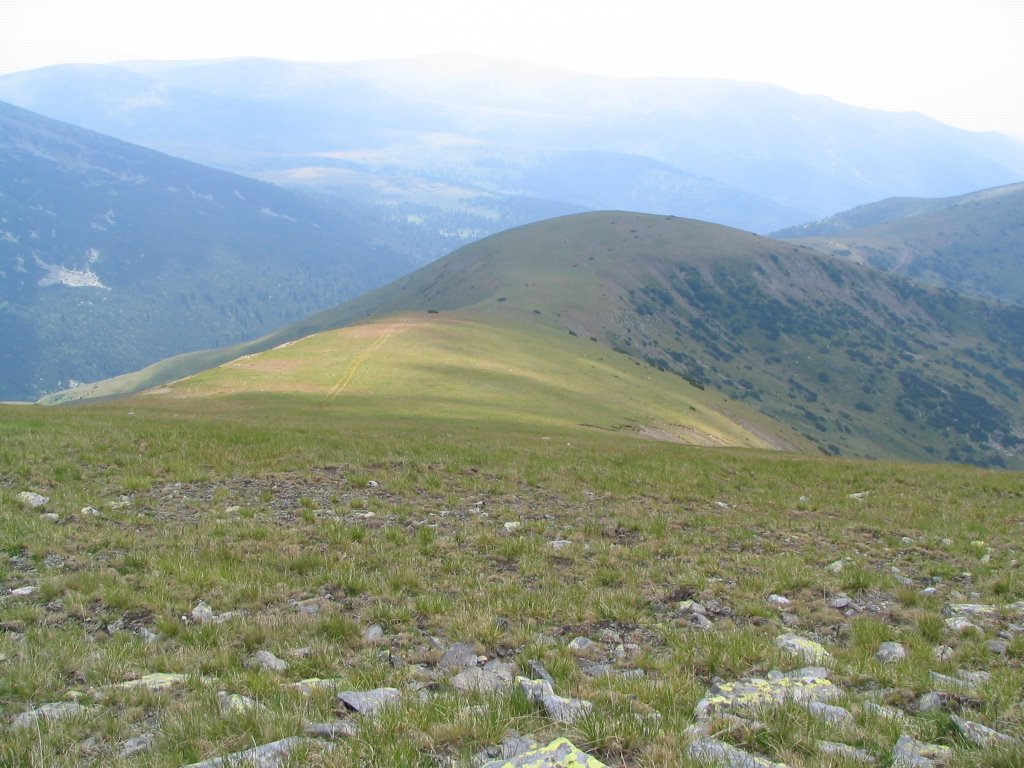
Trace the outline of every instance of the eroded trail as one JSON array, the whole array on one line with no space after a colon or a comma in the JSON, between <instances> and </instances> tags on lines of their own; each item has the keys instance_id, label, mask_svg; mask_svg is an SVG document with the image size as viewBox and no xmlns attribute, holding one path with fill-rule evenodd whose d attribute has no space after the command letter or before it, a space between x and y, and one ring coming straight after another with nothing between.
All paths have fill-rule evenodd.
<instances>
[{"instance_id":1,"label":"eroded trail","mask_svg":"<svg viewBox=\"0 0 1024 768\"><path fill-rule=\"evenodd\" d=\"M327 398L330 402L344 392L362 365L376 353L395 335L407 329L409 323L409 319L403 319L396 322L384 325L379 334L364 350L354 357L346 372L339 379L328 394ZM377 328L381 326L373 326Z\"/></svg>"}]
</instances>

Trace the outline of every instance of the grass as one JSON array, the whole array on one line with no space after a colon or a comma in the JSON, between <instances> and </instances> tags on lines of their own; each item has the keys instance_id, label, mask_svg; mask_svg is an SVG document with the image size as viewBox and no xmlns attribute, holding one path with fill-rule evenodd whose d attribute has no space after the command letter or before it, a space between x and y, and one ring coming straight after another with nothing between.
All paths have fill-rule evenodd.
<instances>
[{"instance_id":1,"label":"grass","mask_svg":"<svg viewBox=\"0 0 1024 768\"><path fill-rule=\"evenodd\" d=\"M469 409L461 420L444 408L394 409L401 385L392 399L255 394L144 398L64 409L0 408L0 656L0 708L8 722L23 710L79 692L85 711L73 718L0 734L0 764L15 766L177 766L301 732L301 722L336 718L329 692L305 696L282 684L310 677L337 678L343 688L399 687L404 703L329 752L314 743L302 765L433 765L449 757L459 766L512 729L541 740L564 734L611 766L687 766L684 732L710 682L795 666L772 643L783 630L818 636L835 656L834 677L853 698L877 685L896 704L927 690L929 670L988 669L992 680L956 705L965 717L1020 736L1024 723L1018 693L1024 684L1020 638L1000 657L983 646L993 635L953 637L942 623L942 605L960 598L1003 604L1020 598L1021 476L956 467L830 460L742 448L709 449L640 439L620 431L583 427L542 402L534 420ZM530 659L540 660L555 678L557 692L594 701L594 714L572 726L556 726L518 695L458 695L433 669L445 647L460 640L525 672ZM761 716L769 731L723 735L727 740L796 767L821 764L808 739L842 737L885 760L898 732L864 714L850 733L838 734L791 706ZM957 748L956 766L973 765L987 753L967 745L943 719L912 716L908 732ZM187 674L186 684L166 690L100 695L103 687L155 671ZM645 675L589 677L567 643L580 634L599 644L594 657ZM687 597L721 607L707 633L690 627L676 606ZM262 706L250 714L221 716L215 699L218 690L249 695ZM15 500L22 489L47 494L60 522L45 521ZM182 621L200 600L236 616L218 625ZM261 648L289 661L283 674L249 668L245 660ZM888 667L872 659L878 642L904 642L909 659ZM847 618L824 603L840 590L871 609ZM142 733L156 734L152 748L134 757L119 757L122 743ZM766 599L773 591L791 598L792 628ZM941 641L955 648L952 660L936 662L931 649ZM383 642L366 642L362 632L375 622L385 629ZM941 579L937 599L918 594L934 576ZM28 583L38 590L25 598L5 593ZM892 579L892 565L915 582L908 588ZM826 568L845 556L851 560L840 574ZM299 609L316 598L317 614ZM1000 755L991 764L1016 764Z\"/></svg>"}]
</instances>

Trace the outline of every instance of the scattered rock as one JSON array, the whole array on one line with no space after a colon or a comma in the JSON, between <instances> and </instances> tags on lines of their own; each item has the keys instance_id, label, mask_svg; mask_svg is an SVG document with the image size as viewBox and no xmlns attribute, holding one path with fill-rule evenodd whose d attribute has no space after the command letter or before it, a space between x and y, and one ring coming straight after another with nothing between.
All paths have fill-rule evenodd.
<instances>
[{"instance_id":1,"label":"scattered rock","mask_svg":"<svg viewBox=\"0 0 1024 768\"><path fill-rule=\"evenodd\" d=\"M678 610L684 614L699 614L703 615L707 613L707 610L704 605L691 599L681 601L678 605Z\"/></svg>"},{"instance_id":2,"label":"scattered rock","mask_svg":"<svg viewBox=\"0 0 1024 768\"><path fill-rule=\"evenodd\" d=\"M788 701L800 703L815 701L822 702L830 701L841 695L840 689L822 676L814 674L804 674L804 669L785 675L780 675L774 679L746 678L731 682L713 684L707 694L695 707L694 716L701 719L723 712L732 713L745 713L754 712L766 706L776 706Z\"/></svg>"},{"instance_id":3,"label":"scattered rock","mask_svg":"<svg viewBox=\"0 0 1024 768\"><path fill-rule=\"evenodd\" d=\"M42 513L39 517L43 520L51 522L58 522L60 519L58 513Z\"/></svg>"},{"instance_id":4,"label":"scattered rock","mask_svg":"<svg viewBox=\"0 0 1024 768\"><path fill-rule=\"evenodd\" d=\"M941 711L944 704L944 697L939 693L932 691L924 694L917 700L917 711L920 713L925 713Z\"/></svg>"},{"instance_id":5,"label":"scattered rock","mask_svg":"<svg viewBox=\"0 0 1024 768\"><path fill-rule=\"evenodd\" d=\"M308 678L300 681L288 684L286 687L296 690L302 694L308 696L319 690L336 690L341 687L345 683L340 679L330 679Z\"/></svg>"},{"instance_id":6,"label":"scattered rock","mask_svg":"<svg viewBox=\"0 0 1024 768\"><path fill-rule=\"evenodd\" d=\"M843 560L837 560L827 565L827 570L834 574L838 574L842 572L845 568L845 564Z\"/></svg>"},{"instance_id":7,"label":"scattered rock","mask_svg":"<svg viewBox=\"0 0 1024 768\"><path fill-rule=\"evenodd\" d=\"M504 530L510 533L520 528L523 524L519 521L508 521L503 524Z\"/></svg>"},{"instance_id":8,"label":"scattered rock","mask_svg":"<svg viewBox=\"0 0 1024 768\"><path fill-rule=\"evenodd\" d=\"M186 766L185 768L232 768L243 765L247 768L274 768L286 764L290 752L306 741L300 737L291 737L259 746L223 757L215 758Z\"/></svg>"},{"instance_id":9,"label":"scattered rock","mask_svg":"<svg viewBox=\"0 0 1024 768\"><path fill-rule=\"evenodd\" d=\"M568 739L560 738L542 747L532 748L508 757L502 756L497 760L486 762L479 768L562 768L566 766L579 766L579 768L608 768L596 758L576 748Z\"/></svg>"},{"instance_id":10,"label":"scattered rock","mask_svg":"<svg viewBox=\"0 0 1024 768\"><path fill-rule=\"evenodd\" d=\"M701 630L708 630L712 628L713 624L710 619L708 619L706 615L698 613L692 613L687 618L687 622L694 627Z\"/></svg>"},{"instance_id":11,"label":"scattered rock","mask_svg":"<svg viewBox=\"0 0 1024 768\"><path fill-rule=\"evenodd\" d=\"M401 691L395 688L385 687L366 691L348 691L337 694L337 699L348 709L357 713L371 716L388 706L397 703L402 697Z\"/></svg>"},{"instance_id":12,"label":"scattered rock","mask_svg":"<svg viewBox=\"0 0 1024 768\"><path fill-rule=\"evenodd\" d=\"M478 656L473 645L466 643L456 643L447 650L439 661L438 667L443 670L448 669L465 669L477 666Z\"/></svg>"},{"instance_id":13,"label":"scattered rock","mask_svg":"<svg viewBox=\"0 0 1024 768\"><path fill-rule=\"evenodd\" d=\"M965 739L980 747L986 747L1013 744L1013 739L1009 736L983 725L962 719L955 714L950 717L958 730Z\"/></svg>"},{"instance_id":14,"label":"scattered rock","mask_svg":"<svg viewBox=\"0 0 1024 768\"><path fill-rule=\"evenodd\" d=\"M43 496L37 493L29 491L23 491L18 494L17 499L23 504L34 509L44 507L50 501L49 497Z\"/></svg>"},{"instance_id":15,"label":"scattered rock","mask_svg":"<svg viewBox=\"0 0 1024 768\"><path fill-rule=\"evenodd\" d=\"M240 694L231 694L225 691L218 691L216 695L219 709L222 716L236 715L243 714L258 708L259 704L253 698Z\"/></svg>"},{"instance_id":16,"label":"scattered rock","mask_svg":"<svg viewBox=\"0 0 1024 768\"><path fill-rule=\"evenodd\" d=\"M260 650L253 654L245 663L246 668L257 668L265 671L282 672L288 670L288 663L267 650Z\"/></svg>"},{"instance_id":17,"label":"scattered rock","mask_svg":"<svg viewBox=\"0 0 1024 768\"><path fill-rule=\"evenodd\" d=\"M828 606L833 609L842 610L850 607L852 600L844 594L838 594L827 602Z\"/></svg>"},{"instance_id":18,"label":"scattered rock","mask_svg":"<svg viewBox=\"0 0 1024 768\"><path fill-rule=\"evenodd\" d=\"M775 643L780 649L792 655L801 657L806 663L822 663L830 658L828 651L820 644L815 641L791 633L787 633L777 637Z\"/></svg>"},{"instance_id":19,"label":"scattered rock","mask_svg":"<svg viewBox=\"0 0 1024 768\"><path fill-rule=\"evenodd\" d=\"M713 765L722 768L785 768L784 764L776 763L764 758L758 757L723 742L710 738L702 738L691 743L687 749L687 755L690 759L706 765Z\"/></svg>"},{"instance_id":20,"label":"scattered rock","mask_svg":"<svg viewBox=\"0 0 1024 768\"><path fill-rule=\"evenodd\" d=\"M815 701L805 702L805 705L810 714L820 721L828 724L845 726L854 724L855 720L851 712L844 708Z\"/></svg>"},{"instance_id":21,"label":"scattered rock","mask_svg":"<svg viewBox=\"0 0 1024 768\"><path fill-rule=\"evenodd\" d=\"M311 737L330 740L350 739L356 737L357 733L357 726L350 720L338 720L328 723L316 723L304 722L303 726L303 730L306 735Z\"/></svg>"},{"instance_id":22,"label":"scattered rock","mask_svg":"<svg viewBox=\"0 0 1024 768\"><path fill-rule=\"evenodd\" d=\"M873 657L881 663L894 663L906 659L907 655L906 649L902 644L895 642L883 642Z\"/></svg>"},{"instance_id":23,"label":"scattered rock","mask_svg":"<svg viewBox=\"0 0 1024 768\"><path fill-rule=\"evenodd\" d=\"M587 700L568 698L552 694L547 694L542 697L541 703L548 715L554 720L562 723L571 724L584 717L592 711L594 705Z\"/></svg>"},{"instance_id":24,"label":"scattered rock","mask_svg":"<svg viewBox=\"0 0 1024 768\"><path fill-rule=\"evenodd\" d=\"M32 595L37 591L37 587L29 585L9 590L11 595L17 597L26 597Z\"/></svg>"},{"instance_id":25,"label":"scattered rock","mask_svg":"<svg viewBox=\"0 0 1024 768\"><path fill-rule=\"evenodd\" d=\"M528 701L536 705L542 705L544 697L554 695L553 687L549 681L541 679L533 680L520 676L514 680L520 687Z\"/></svg>"},{"instance_id":26,"label":"scattered rock","mask_svg":"<svg viewBox=\"0 0 1024 768\"><path fill-rule=\"evenodd\" d=\"M83 712L86 708L75 702L56 702L44 704L34 709L19 714L14 720L11 727L15 729L34 727L40 720L53 721L72 717Z\"/></svg>"},{"instance_id":27,"label":"scattered rock","mask_svg":"<svg viewBox=\"0 0 1024 768\"><path fill-rule=\"evenodd\" d=\"M996 655L1003 656L1007 654L1009 647L1009 643L1004 640L991 640L985 643L986 650Z\"/></svg>"},{"instance_id":28,"label":"scattered rock","mask_svg":"<svg viewBox=\"0 0 1024 768\"><path fill-rule=\"evenodd\" d=\"M788 606L791 602L789 599L781 595L776 594L772 593L774 594L769 595L767 599L768 602L774 605L781 606Z\"/></svg>"},{"instance_id":29,"label":"scattered rock","mask_svg":"<svg viewBox=\"0 0 1024 768\"><path fill-rule=\"evenodd\" d=\"M906 734L900 736L893 750L892 757L892 768L931 768L947 764L952 757L952 750L945 746L921 742Z\"/></svg>"},{"instance_id":30,"label":"scattered rock","mask_svg":"<svg viewBox=\"0 0 1024 768\"><path fill-rule=\"evenodd\" d=\"M945 626L949 629L960 634L971 632L982 632L981 628L964 617L954 616L944 620Z\"/></svg>"},{"instance_id":31,"label":"scattered rock","mask_svg":"<svg viewBox=\"0 0 1024 768\"><path fill-rule=\"evenodd\" d=\"M384 632L383 627L379 624L374 624L363 631L363 640L367 643L376 643L384 639Z\"/></svg>"},{"instance_id":32,"label":"scattered rock","mask_svg":"<svg viewBox=\"0 0 1024 768\"><path fill-rule=\"evenodd\" d=\"M120 755L125 758L133 756L149 750L155 742L156 736L154 733L148 732L135 737L131 738L124 742L120 751Z\"/></svg>"},{"instance_id":33,"label":"scattered rock","mask_svg":"<svg viewBox=\"0 0 1024 768\"><path fill-rule=\"evenodd\" d=\"M819 741L815 743L818 751L823 754L835 757L839 757L848 761L862 763L868 765L875 765L875 760L873 756L864 750L842 743L823 741Z\"/></svg>"},{"instance_id":34,"label":"scattered rock","mask_svg":"<svg viewBox=\"0 0 1024 768\"><path fill-rule=\"evenodd\" d=\"M533 678L545 681L551 686L553 687L554 683L554 679L539 660L528 660L528 666L533 677Z\"/></svg>"},{"instance_id":35,"label":"scattered rock","mask_svg":"<svg viewBox=\"0 0 1024 768\"><path fill-rule=\"evenodd\" d=\"M568 645L568 649L573 652L579 654L586 653L595 647L595 643L586 637L580 636L573 639Z\"/></svg>"},{"instance_id":36,"label":"scattered rock","mask_svg":"<svg viewBox=\"0 0 1024 768\"><path fill-rule=\"evenodd\" d=\"M157 690L164 690L184 683L187 679L186 674L172 673L151 673L140 678L106 686L105 690L130 690L134 689Z\"/></svg>"},{"instance_id":37,"label":"scattered rock","mask_svg":"<svg viewBox=\"0 0 1024 768\"><path fill-rule=\"evenodd\" d=\"M899 721L903 721L907 719L907 715L902 710L870 701L866 701L861 704L862 710L869 714L889 720Z\"/></svg>"},{"instance_id":38,"label":"scattered rock","mask_svg":"<svg viewBox=\"0 0 1024 768\"><path fill-rule=\"evenodd\" d=\"M549 546L556 551L561 550L567 548L571 546L572 542L568 540L561 539L549 542Z\"/></svg>"},{"instance_id":39,"label":"scattered rock","mask_svg":"<svg viewBox=\"0 0 1024 768\"><path fill-rule=\"evenodd\" d=\"M938 645L933 650L933 656L937 661L944 662L950 660L953 656L955 652L954 649L946 645Z\"/></svg>"},{"instance_id":40,"label":"scattered rock","mask_svg":"<svg viewBox=\"0 0 1024 768\"><path fill-rule=\"evenodd\" d=\"M504 676L493 671L474 667L460 672L452 679L451 684L456 690L466 693L480 693L487 694L498 693L508 688L511 683L511 676Z\"/></svg>"}]
</instances>

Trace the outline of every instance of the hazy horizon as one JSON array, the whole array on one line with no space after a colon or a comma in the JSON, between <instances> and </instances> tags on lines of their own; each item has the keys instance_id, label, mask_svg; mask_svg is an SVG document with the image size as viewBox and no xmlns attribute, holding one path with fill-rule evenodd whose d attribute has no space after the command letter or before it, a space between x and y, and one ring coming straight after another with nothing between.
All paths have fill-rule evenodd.
<instances>
[{"instance_id":1,"label":"hazy horizon","mask_svg":"<svg viewBox=\"0 0 1024 768\"><path fill-rule=\"evenodd\" d=\"M0 3L0 74L66 63L112 63L137 60L200 60L254 57L315 62L344 62L414 57L427 54L487 55L604 76L706 78L766 83L804 94L820 94L851 105L897 112L919 112L954 126L979 131L999 131L1024 140L1024 97L1015 78L1024 68L1024 7L1007 0L980 2L906 0L898 4L872 0L850 7L800 0L765 5L751 0L728 0L710 8L674 7L650 0L638 0L626 8L618 4L565 0L556 4L529 0L512 5L486 0L439 0L428 5L399 0L382 0L371 7L351 7L299 0L288 3L229 0L212 4L188 0L140 4L109 0L98 7L64 0L10 0Z\"/></svg>"}]
</instances>

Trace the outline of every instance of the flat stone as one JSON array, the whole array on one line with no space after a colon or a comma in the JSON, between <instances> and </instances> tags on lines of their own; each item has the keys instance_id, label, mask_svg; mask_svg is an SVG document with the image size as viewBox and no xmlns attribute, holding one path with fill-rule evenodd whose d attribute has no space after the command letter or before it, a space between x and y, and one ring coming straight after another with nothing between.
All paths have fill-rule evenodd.
<instances>
[{"instance_id":1,"label":"flat stone","mask_svg":"<svg viewBox=\"0 0 1024 768\"><path fill-rule=\"evenodd\" d=\"M596 758L578 749L568 739L560 738L544 746L531 749L507 758L503 756L499 759L481 764L481 768L608 768Z\"/></svg>"},{"instance_id":2,"label":"flat stone","mask_svg":"<svg viewBox=\"0 0 1024 768\"><path fill-rule=\"evenodd\" d=\"M285 687L299 691L303 695L311 695L317 691L324 690L328 690L335 691L343 686L344 681L340 679L307 678L296 682L287 684Z\"/></svg>"},{"instance_id":3,"label":"flat stone","mask_svg":"<svg viewBox=\"0 0 1024 768\"><path fill-rule=\"evenodd\" d=\"M18 494L17 499L23 504L31 508L38 508L43 507L51 500L47 497L37 493L28 491L23 491Z\"/></svg>"},{"instance_id":4,"label":"flat stone","mask_svg":"<svg viewBox=\"0 0 1024 768\"><path fill-rule=\"evenodd\" d=\"M771 604L779 606L788 606L791 602L789 599L781 595L775 594L774 593L768 596L767 601Z\"/></svg>"},{"instance_id":5,"label":"flat stone","mask_svg":"<svg viewBox=\"0 0 1024 768\"><path fill-rule=\"evenodd\" d=\"M567 698L552 694L542 696L541 703L548 715L554 720L562 723L571 724L584 717L592 711L594 705L587 700Z\"/></svg>"},{"instance_id":6,"label":"flat stone","mask_svg":"<svg viewBox=\"0 0 1024 768\"><path fill-rule=\"evenodd\" d=\"M708 619L706 615L698 613L692 613L687 618L687 623L696 628L703 631L709 630L713 627L713 623Z\"/></svg>"},{"instance_id":7,"label":"flat stone","mask_svg":"<svg viewBox=\"0 0 1024 768\"><path fill-rule=\"evenodd\" d=\"M800 703L816 701L825 702L833 700L841 695L840 689L822 676L807 675L798 677L782 676L774 679L746 678L731 682L715 684L709 689L708 694L695 706L694 717L701 719L724 712L737 713L755 713L762 708L778 706L789 701Z\"/></svg>"},{"instance_id":8,"label":"flat stone","mask_svg":"<svg viewBox=\"0 0 1024 768\"><path fill-rule=\"evenodd\" d=\"M848 596L842 595L831 598L827 603L830 608L840 610L848 608L851 605L852 601Z\"/></svg>"},{"instance_id":9,"label":"flat stone","mask_svg":"<svg viewBox=\"0 0 1024 768\"><path fill-rule=\"evenodd\" d=\"M959 669L956 673L957 678L970 686L976 686L986 684L991 678L991 673L983 670L977 671L972 671L963 669Z\"/></svg>"},{"instance_id":10,"label":"flat stone","mask_svg":"<svg viewBox=\"0 0 1024 768\"><path fill-rule=\"evenodd\" d=\"M571 546L572 542L571 541L562 539L563 540L554 540L549 542L549 546L553 549L557 551L565 549Z\"/></svg>"},{"instance_id":11,"label":"flat stone","mask_svg":"<svg viewBox=\"0 0 1024 768\"><path fill-rule=\"evenodd\" d=\"M529 669L534 679L544 680L552 686L554 685L554 679L540 661L531 659L528 662Z\"/></svg>"},{"instance_id":12,"label":"flat stone","mask_svg":"<svg viewBox=\"0 0 1024 768\"><path fill-rule=\"evenodd\" d=\"M10 595L17 597L26 597L32 595L37 591L37 587L30 585L16 588L10 590Z\"/></svg>"},{"instance_id":13,"label":"flat stone","mask_svg":"<svg viewBox=\"0 0 1024 768\"><path fill-rule=\"evenodd\" d=\"M706 765L713 765L719 768L786 768L784 764L773 762L765 758L758 757L726 743L710 738L701 738L690 744L687 749L687 755L690 759Z\"/></svg>"},{"instance_id":14,"label":"flat stone","mask_svg":"<svg viewBox=\"0 0 1024 768\"><path fill-rule=\"evenodd\" d=\"M57 522L61 519L57 513L42 513L39 517L43 520L51 522Z\"/></svg>"},{"instance_id":15,"label":"flat stone","mask_svg":"<svg viewBox=\"0 0 1024 768\"><path fill-rule=\"evenodd\" d=\"M707 610L704 605L699 602L692 600L683 600L678 605L678 609L681 613L688 614L706 614Z\"/></svg>"},{"instance_id":16,"label":"flat stone","mask_svg":"<svg viewBox=\"0 0 1024 768\"><path fill-rule=\"evenodd\" d=\"M141 753L151 749L156 740L156 734L148 732L135 737L131 738L124 742L119 753L123 757L130 757Z\"/></svg>"},{"instance_id":17,"label":"flat stone","mask_svg":"<svg viewBox=\"0 0 1024 768\"><path fill-rule=\"evenodd\" d=\"M502 676L492 671L473 667L459 672L451 681L452 686L457 690L464 693L480 693L487 694L498 693L509 687L511 683L511 678Z\"/></svg>"},{"instance_id":18,"label":"flat stone","mask_svg":"<svg viewBox=\"0 0 1024 768\"><path fill-rule=\"evenodd\" d=\"M894 663L903 660L908 656L905 648L902 644L895 642L883 642L874 656L876 660L882 663Z\"/></svg>"},{"instance_id":19,"label":"flat stone","mask_svg":"<svg viewBox=\"0 0 1024 768\"><path fill-rule=\"evenodd\" d=\"M815 743L818 751L823 754L835 757L839 757L847 761L856 762L868 765L875 765L875 760L873 756L865 750L842 743L825 741L819 741Z\"/></svg>"},{"instance_id":20,"label":"flat stone","mask_svg":"<svg viewBox=\"0 0 1024 768\"><path fill-rule=\"evenodd\" d=\"M906 720L908 717L906 713L899 709L869 701L864 701L861 705L863 711L870 714L889 720L898 721Z\"/></svg>"},{"instance_id":21,"label":"flat stone","mask_svg":"<svg viewBox=\"0 0 1024 768\"><path fill-rule=\"evenodd\" d=\"M958 730L965 739L980 747L987 747L1013 744L1013 739L1009 736L983 725L966 720L952 714L951 718Z\"/></svg>"},{"instance_id":22,"label":"flat stone","mask_svg":"<svg viewBox=\"0 0 1024 768\"><path fill-rule=\"evenodd\" d=\"M596 644L588 638L580 636L573 639L567 646L569 650L575 653L585 653L592 649Z\"/></svg>"},{"instance_id":23,"label":"flat stone","mask_svg":"<svg viewBox=\"0 0 1024 768\"><path fill-rule=\"evenodd\" d=\"M47 721L55 721L72 717L85 711L85 707L75 702L55 702L44 704L34 709L19 714L14 720L11 727L15 729L21 729L35 726L40 720Z\"/></svg>"},{"instance_id":24,"label":"flat stone","mask_svg":"<svg viewBox=\"0 0 1024 768\"><path fill-rule=\"evenodd\" d=\"M478 658L474 645L466 643L457 643L448 648L440 660L438 666L441 669L464 669L476 667Z\"/></svg>"},{"instance_id":25,"label":"flat stone","mask_svg":"<svg viewBox=\"0 0 1024 768\"><path fill-rule=\"evenodd\" d=\"M806 703L805 705L810 714L820 721L828 724L845 726L855 724L855 719L851 712L842 707L826 704L822 702L811 701Z\"/></svg>"},{"instance_id":26,"label":"flat stone","mask_svg":"<svg viewBox=\"0 0 1024 768\"><path fill-rule=\"evenodd\" d=\"M307 736L317 738L329 740L337 740L355 738L357 734L357 727L351 720L338 720L328 723L319 723L303 722L303 731Z\"/></svg>"},{"instance_id":27,"label":"flat stone","mask_svg":"<svg viewBox=\"0 0 1024 768\"><path fill-rule=\"evenodd\" d=\"M791 633L787 633L777 637L775 643L780 649L792 655L801 657L806 663L822 663L830 659L830 654L820 643Z\"/></svg>"},{"instance_id":28,"label":"flat stone","mask_svg":"<svg viewBox=\"0 0 1024 768\"><path fill-rule=\"evenodd\" d=\"M980 632L982 631L980 627L966 618L959 616L956 616L944 619L944 625L949 629L960 634L975 631Z\"/></svg>"},{"instance_id":29,"label":"flat stone","mask_svg":"<svg viewBox=\"0 0 1024 768\"><path fill-rule=\"evenodd\" d=\"M156 690L164 690L184 683L187 679L187 675L178 673L151 673L136 679L105 686L103 690L131 690L135 689Z\"/></svg>"},{"instance_id":30,"label":"flat stone","mask_svg":"<svg viewBox=\"0 0 1024 768\"><path fill-rule=\"evenodd\" d=\"M369 643L376 643L384 639L384 632L383 627L379 624L373 624L366 629L363 633L363 641Z\"/></svg>"},{"instance_id":31,"label":"flat stone","mask_svg":"<svg viewBox=\"0 0 1024 768\"><path fill-rule=\"evenodd\" d=\"M216 696L220 713L224 716L244 714L258 708L259 704L253 698L240 694L235 694L224 691L218 691Z\"/></svg>"},{"instance_id":32,"label":"flat stone","mask_svg":"<svg viewBox=\"0 0 1024 768\"><path fill-rule=\"evenodd\" d=\"M892 757L892 768L933 768L944 765L952 759L952 750L945 746L921 742L905 734L900 736L893 750Z\"/></svg>"},{"instance_id":33,"label":"flat stone","mask_svg":"<svg viewBox=\"0 0 1024 768\"><path fill-rule=\"evenodd\" d=\"M236 768L236 766L245 766L245 768L275 768L285 765L291 752L307 740L300 737L290 737L222 757L215 758L186 766L185 768Z\"/></svg>"},{"instance_id":34,"label":"flat stone","mask_svg":"<svg viewBox=\"0 0 1024 768\"><path fill-rule=\"evenodd\" d=\"M288 663L267 650L260 650L253 654L245 663L246 668L257 668L265 671L282 672L288 670Z\"/></svg>"},{"instance_id":35,"label":"flat stone","mask_svg":"<svg viewBox=\"0 0 1024 768\"><path fill-rule=\"evenodd\" d=\"M348 691L337 694L337 699L349 709L360 714L373 715L385 708L398 702L402 695L399 689L388 687L384 687L367 691Z\"/></svg>"},{"instance_id":36,"label":"flat stone","mask_svg":"<svg viewBox=\"0 0 1024 768\"><path fill-rule=\"evenodd\" d=\"M996 616L998 613L998 607L993 605L966 603L960 603L958 604L950 604L944 607L943 614L949 617L955 616L968 617L985 617Z\"/></svg>"}]
</instances>

